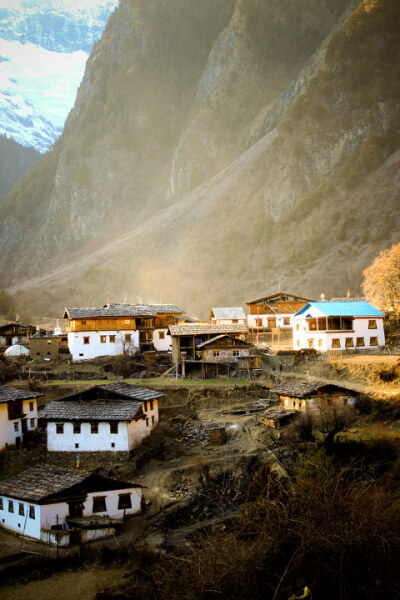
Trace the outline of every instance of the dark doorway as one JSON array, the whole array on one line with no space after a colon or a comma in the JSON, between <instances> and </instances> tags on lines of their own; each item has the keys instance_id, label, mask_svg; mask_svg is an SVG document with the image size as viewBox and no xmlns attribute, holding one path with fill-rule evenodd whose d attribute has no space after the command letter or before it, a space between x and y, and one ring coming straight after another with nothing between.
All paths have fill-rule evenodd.
<instances>
[{"instance_id":1,"label":"dark doorway","mask_svg":"<svg viewBox=\"0 0 400 600\"><path fill-rule=\"evenodd\" d=\"M21 439L20 437L16 437L15 441L16 449L18 449L18 451L21 447Z\"/></svg>"},{"instance_id":2,"label":"dark doorway","mask_svg":"<svg viewBox=\"0 0 400 600\"><path fill-rule=\"evenodd\" d=\"M25 418L26 419L22 419L21 422L22 433L25 434L27 431L27 419Z\"/></svg>"}]
</instances>

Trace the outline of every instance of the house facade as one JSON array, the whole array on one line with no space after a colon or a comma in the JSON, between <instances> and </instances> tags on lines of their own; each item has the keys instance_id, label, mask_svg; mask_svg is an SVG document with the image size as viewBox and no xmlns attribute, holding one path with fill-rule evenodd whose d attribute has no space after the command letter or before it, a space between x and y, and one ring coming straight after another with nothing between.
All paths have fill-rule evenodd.
<instances>
[{"instance_id":1,"label":"house facade","mask_svg":"<svg viewBox=\"0 0 400 600\"><path fill-rule=\"evenodd\" d=\"M383 324L384 314L380 311L366 302L362 301L344 301L340 302L312 302L305 305L292 319L293 327L293 349L313 348L324 352L332 350L361 350L374 348L385 345L385 337Z\"/></svg>"},{"instance_id":2,"label":"house facade","mask_svg":"<svg viewBox=\"0 0 400 600\"><path fill-rule=\"evenodd\" d=\"M356 393L350 389L335 385L321 382L296 381L291 382L272 388L272 392L277 393L281 402L285 409L305 412L309 411L318 413L324 407L333 406L337 407L354 406L356 402Z\"/></svg>"},{"instance_id":3,"label":"house facade","mask_svg":"<svg viewBox=\"0 0 400 600\"><path fill-rule=\"evenodd\" d=\"M172 359L175 364L182 358L195 360L198 347L202 343L222 334L227 334L235 338L239 338L243 339L247 331L246 325L241 324L219 325L215 325L207 323L184 323L176 325L170 326L169 331L172 338Z\"/></svg>"},{"instance_id":4,"label":"house facade","mask_svg":"<svg viewBox=\"0 0 400 600\"><path fill-rule=\"evenodd\" d=\"M211 309L210 318L210 322L215 325L226 325L239 324L246 325L246 315L242 307L215 307Z\"/></svg>"},{"instance_id":5,"label":"house facade","mask_svg":"<svg viewBox=\"0 0 400 600\"><path fill-rule=\"evenodd\" d=\"M96 308L66 308L64 314L69 349L73 360L93 359L99 356L116 355L148 350L167 351L172 348L172 341L168 331L169 325L176 323L184 312L175 305L134 305L113 303Z\"/></svg>"},{"instance_id":6,"label":"house facade","mask_svg":"<svg viewBox=\"0 0 400 600\"><path fill-rule=\"evenodd\" d=\"M35 326L22 324L18 322L11 322L4 325L0 326L0 345L5 346L9 346L17 344L25 344L33 335L44 335L47 333L44 329L40 329Z\"/></svg>"},{"instance_id":7,"label":"house facade","mask_svg":"<svg viewBox=\"0 0 400 600\"><path fill-rule=\"evenodd\" d=\"M246 304L249 308L249 313L247 316L247 324L250 331L262 331L271 330L277 328L290 329L292 317L310 300L291 294L284 293L280 291L269 295L246 302Z\"/></svg>"},{"instance_id":8,"label":"house facade","mask_svg":"<svg viewBox=\"0 0 400 600\"><path fill-rule=\"evenodd\" d=\"M7 530L38 540L60 546L68 546L72 540L80 543L104 537L115 533L115 522L122 521L126 516L141 512L141 486L134 483L120 481L76 469L72 470L48 465L38 465L9 479L0 482L0 525Z\"/></svg>"},{"instance_id":9,"label":"house facade","mask_svg":"<svg viewBox=\"0 0 400 600\"><path fill-rule=\"evenodd\" d=\"M38 424L37 405L37 398L43 395L41 393L23 390L5 386L0 386L0 451L10 445L15 445L18 449L23 443L24 435L29 431L36 429Z\"/></svg>"},{"instance_id":10,"label":"house facade","mask_svg":"<svg viewBox=\"0 0 400 600\"><path fill-rule=\"evenodd\" d=\"M53 452L130 452L142 442L144 438L148 436L159 422L158 399L165 395L160 392L123 383L116 383L106 385L99 385L75 394L55 400L49 403L39 416L46 425L47 435L47 450Z\"/></svg>"}]
</instances>

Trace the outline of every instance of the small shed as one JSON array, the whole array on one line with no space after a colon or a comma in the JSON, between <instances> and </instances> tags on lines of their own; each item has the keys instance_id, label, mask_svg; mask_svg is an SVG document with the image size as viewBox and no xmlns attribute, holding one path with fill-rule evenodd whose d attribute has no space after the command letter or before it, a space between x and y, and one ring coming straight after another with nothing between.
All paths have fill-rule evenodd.
<instances>
[{"instance_id":1,"label":"small shed","mask_svg":"<svg viewBox=\"0 0 400 600\"><path fill-rule=\"evenodd\" d=\"M356 392L346 387L339 386L323 382L311 381L301 381L294 381L272 388L273 392L279 394L279 397L285 409L303 411L320 409L322 403L339 406L354 405L356 401Z\"/></svg>"}]
</instances>

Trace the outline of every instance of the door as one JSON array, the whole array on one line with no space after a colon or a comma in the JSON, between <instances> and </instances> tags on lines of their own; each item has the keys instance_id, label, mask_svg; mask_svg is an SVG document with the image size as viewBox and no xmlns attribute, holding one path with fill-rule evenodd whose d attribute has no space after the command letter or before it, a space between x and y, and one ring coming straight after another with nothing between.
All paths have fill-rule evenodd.
<instances>
[{"instance_id":1,"label":"door","mask_svg":"<svg viewBox=\"0 0 400 600\"><path fill-rule=\"evenodd\" d=\"M21 419L21 424L22 432L24 435L27 431L27 419L25 418L26 419Z\"/></svg>"}]
</instances>

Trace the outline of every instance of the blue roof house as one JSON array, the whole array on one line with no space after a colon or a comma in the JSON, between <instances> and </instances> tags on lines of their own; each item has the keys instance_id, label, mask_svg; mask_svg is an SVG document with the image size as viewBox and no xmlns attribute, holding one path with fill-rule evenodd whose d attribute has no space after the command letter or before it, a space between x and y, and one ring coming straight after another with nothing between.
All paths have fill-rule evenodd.
<instances>
[{"instance_id":1,"label":"blue roof house","mask_svg":"<svg viewBox=\"0 0 400 600\"><path fill-rule=\"evenodd\" d=\"M315 348L320 351L339 350L362 350L385 345L385 337L383 324L384 314L373 306L364 301L337 301L332 302L309 302L292 317L293 331L293 349Z\"/></svg>"}]
</instances>

